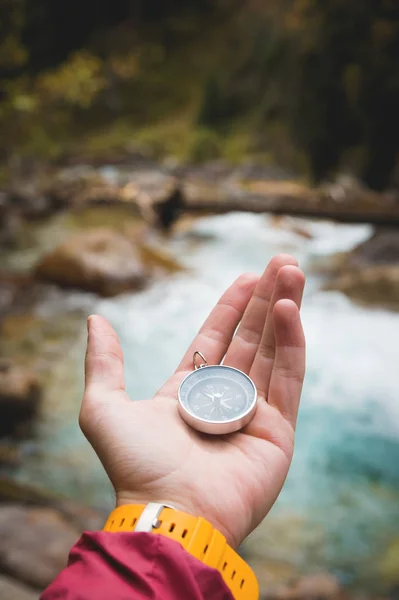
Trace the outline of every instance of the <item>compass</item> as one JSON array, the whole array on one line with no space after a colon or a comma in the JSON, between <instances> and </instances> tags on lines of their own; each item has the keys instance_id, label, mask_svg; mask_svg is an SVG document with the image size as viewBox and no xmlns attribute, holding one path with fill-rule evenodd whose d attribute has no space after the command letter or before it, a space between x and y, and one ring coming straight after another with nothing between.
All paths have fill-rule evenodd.
<instances>
[{"instance_id":1,"label":"compass","mask_svg":"<svg viewBox=\"0 0 399 600\"><path fill-rule=\"evenodd\" d=\"M231 433L241 429L250 422L256 412L257 391L254 383L246 374L239 370L225 365L209 365L203 355L197 351L193 356L194 371L188 374L182 382L178 391L179 409L180 415L190 426L199 431L216 435ZM197 366L196 362L198 355L205 362Z\"/></svg>"}]
</instances>

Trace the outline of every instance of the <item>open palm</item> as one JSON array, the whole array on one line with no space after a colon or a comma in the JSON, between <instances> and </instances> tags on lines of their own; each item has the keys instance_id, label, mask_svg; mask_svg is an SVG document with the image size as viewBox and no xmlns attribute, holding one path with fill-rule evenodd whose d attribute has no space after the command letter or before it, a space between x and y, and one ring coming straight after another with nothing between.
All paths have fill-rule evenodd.
<instances>
[{"instance_id":1,"label":"open palm","mask_svg":"<svg viewBox=\"0 0 399 600\"><path fill-rule=\"evenodd\" d=\"M83 431L100 458L115 489L117 505L150 502L163 502L197 516L203 516L225 535L231 545L238 546L266 515L275 501L287 475L293 452L295 425L305 367L305 344L299 313L304 284L304 277L295 260L287 255L280 255L272 259L261 278L254 275L242 275L224 294L205 322L174 374L151 400L131 402L124 389L123 356L118 338L109 323L99 316L90 317L86 366L86 387L79 421ZM258 407L254 418L243 431L223 436L211 436L194 431L180 417L177 406L177 391L182 380L192 369L192 356L197 349L204 354L209 364L225 364L240 369L251 377L258 389Z\"/></svg>"}]
</instances>

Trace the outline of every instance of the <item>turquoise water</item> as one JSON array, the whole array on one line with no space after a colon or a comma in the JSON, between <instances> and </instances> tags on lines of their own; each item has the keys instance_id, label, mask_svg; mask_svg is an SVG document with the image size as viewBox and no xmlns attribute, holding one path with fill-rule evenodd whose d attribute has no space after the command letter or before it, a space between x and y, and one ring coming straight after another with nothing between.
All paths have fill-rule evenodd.
<instances>
[{"instance_id":1,"label":"turquoise water","mask_svg":"<svg viewBox=\"0 0 399 600\"><path fill-rule=\"evenodd\" d=\"M274 227L272 219L259 215L237 214L199 219L187 231L174 235L167 247L187 267L187 271L158 282L144 292L108 300L91 299L92 309L107 317L119 333L125 354L127 388L133 399L150 397L170 374L201 323L225 287L242 271L260 271L274 253L285 251L295 255L309 277L303 307L303 317L308 344L308 368L298 426L295 458L286 486L273 511L247 544L247 553L255 559L287 564L299 572L328 567L348 583L361 583L381 588L386 584L380 563L389 546L399 535L399 378L397 342L399 330L399 315L381 310L361 308L338 293L320 291L324 279L312 268L314 264L338 251L347 250L370 235L369 226L349 226L320 222L287 220L285 228ZM97 460L75 424L83 382L82 370L85 336L83 320L80 333L60 364L54 369L39 428L39 440L28 447L23 468L14 474L20 479L42 484L95 505L112 506L112 493ZM308 239L289 230L292 223L301 224L313 237Z\"/></svg>"}]
</instances>

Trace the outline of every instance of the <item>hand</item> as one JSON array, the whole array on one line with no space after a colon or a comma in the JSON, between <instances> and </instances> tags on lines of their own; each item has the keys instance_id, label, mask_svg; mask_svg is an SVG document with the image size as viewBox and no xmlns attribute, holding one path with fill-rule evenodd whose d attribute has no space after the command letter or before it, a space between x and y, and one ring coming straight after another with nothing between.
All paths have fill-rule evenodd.
<instances>
[{"instance_id":1,"label":"hand","mask_svg":"<svg viewBox=\"0 0 399 600\"><path fill-rule=\"evenodd\" d=\"M305 344L299 313L305 277L293 257L281 255L272 259L261 278L252 274L243 275L226 291L207 319L173 375L151 400L131 402L124 389L123 355L117 335L106 320L98 316L90 317L88 323L88 343L86 359L86 386L80 416L81 428L98 455L115 489L117 505L152 502L164 502L191 514L204 517L223 533L232 547L237 547L267 514L279 494L289 469L293 451L295 426L305 367ZM235 367L250 375L258 390L258 407L254 418L243 431L224 436L207 436L193 430L180 418L177 407L177 391L181 381L191 370L194 350L201 350L209 364L219 364L225 356L224 364Z\"/></svg>"}]
</instances>

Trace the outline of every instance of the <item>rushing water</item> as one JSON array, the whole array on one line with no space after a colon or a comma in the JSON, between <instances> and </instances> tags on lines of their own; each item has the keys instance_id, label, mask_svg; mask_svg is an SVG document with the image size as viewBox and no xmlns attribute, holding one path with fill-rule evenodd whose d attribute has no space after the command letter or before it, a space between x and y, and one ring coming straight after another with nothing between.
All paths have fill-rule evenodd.
<instances>
[{"instance_id":1,"label":"rushing water","mask_svg":"<svg viewBox=\"0 0 399 600\"><path fill-rule=\"evenodd\" d=\"M125 354L127 388L133 398L149 398L169 375L206 315L226 286L242 271L261 271L272 255L281 251L293 253L309 276L302 311L308 346L308 368L299 420L294 462L283 493L269 517L248 542L247 551L254 561L289 566L292 572L326 568L335 572L346 582L383 586L387 575L384 559L390 545L399 538L399 383L397 341L399 330L399 315L381 310L361 308L338 293L320 291L324 279L311 267L320 259L350 248L370 235L370 227L337 225L326 222L299 221L313 236L309 239L291 231L273 226L272 219L259 215L237 214L199 219L185 233L177 233L170 242L169 249L187 267L185 271L158 282L146 291L109 300L92 300L95 311L107 317L119 333ZM13 475L21 479L35 482L98 505L112 505L112 494L97 460L80 433L76 421L82 386L82 364L85 334L81 326L81 333L69 352L54 370L43 410L38 441L28 446L23 467Z\"/></svg>"}]
</instances>

